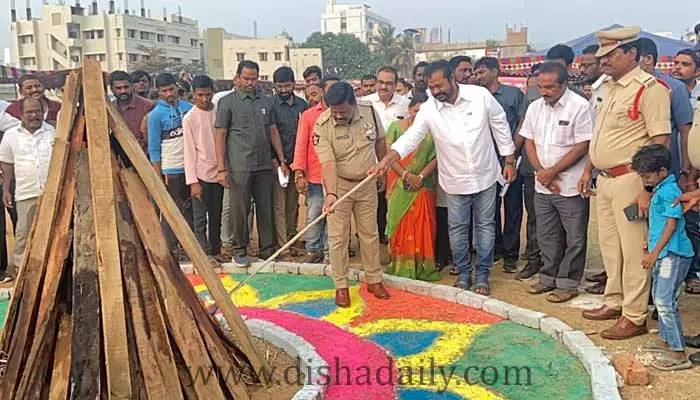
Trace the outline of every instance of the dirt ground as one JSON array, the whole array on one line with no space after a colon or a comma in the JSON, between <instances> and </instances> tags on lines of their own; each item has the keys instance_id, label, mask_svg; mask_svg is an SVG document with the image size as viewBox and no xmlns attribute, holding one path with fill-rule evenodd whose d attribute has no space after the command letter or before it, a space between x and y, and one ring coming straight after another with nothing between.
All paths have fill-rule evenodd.
<instances>
[{"instance_id":1,"label":"dirt ground","mask_svg":"<svg viewBox=\"0 0 700 400\"><path fill-rule=\"evenodd\" d=\"M252 400L278 400L291 399L301 388L305 382L305 377L302 369L295 368L296 360L289 356L285 351L274 346L260 339L254 338L254 344L273 372L272 378L273 384L266 388L261 386L252 390ZM288 371L285 379L285 371ZM297 371L301 372L297 377Z\"/></svg>"}]
</instances>

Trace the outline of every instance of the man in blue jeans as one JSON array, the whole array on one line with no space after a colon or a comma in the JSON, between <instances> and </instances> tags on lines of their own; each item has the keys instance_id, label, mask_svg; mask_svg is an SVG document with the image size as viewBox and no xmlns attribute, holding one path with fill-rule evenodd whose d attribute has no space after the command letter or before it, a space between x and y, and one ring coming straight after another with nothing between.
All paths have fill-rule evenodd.
<instances>
[{"instance_id":1,"label":"man in blue jeans","mask_svg":"<svg viewBox=\"0 0 700 400\"><path fill-rule=\"evenodd\" d=\"M413 124L392 146L388 154L370 173L380 175L385 173L391 165L416 149L429 131L435 137L440 185L447 195L449 235L455 264L459 267L460 276L455 286L467 290L472 290L472 268L468 237L471 213L474 213L475 236L477 257L475 293L490 295L489 277L494 255L496 199L497 184L501 170L496 153L496 147L506 160L503 174L506 182L512 183L517 175L514 156L515 148L504 110L487 89L474 85L457 85L452 68L447 61L435 61L425 69L432 98L423 105Z\"/></svg>"}]
</instances>

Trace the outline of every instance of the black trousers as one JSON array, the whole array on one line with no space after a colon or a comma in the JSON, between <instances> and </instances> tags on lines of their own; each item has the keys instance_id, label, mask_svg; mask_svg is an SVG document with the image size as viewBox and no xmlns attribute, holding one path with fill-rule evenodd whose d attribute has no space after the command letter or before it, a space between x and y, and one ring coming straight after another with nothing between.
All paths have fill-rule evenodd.
<instances>
[{"instance_id":1,"label":"black trousers","mask_svg":"<svg viewBox=\"0 0 700 400\"><path fill-rule=\"evenodd\" d=\"M527 240L525 253L528 262L534 266L542 266L541 252L538 245L537 236L537 229L535 203L535 176L523 176L523 194L525 207L527 212L526 233L526 240Z\"/></svg>"},{"instance_id":2,"label":"black trousers","mask_svg":"<svg viewBox=\"0 0 700 400\"><path fill-rule=\"evenodd\" d=\"M272 170L249 172L229 172L229 181L231 185L230 193L231 197L231 217L233 229L233 251L235 256L246 256L250 238L249 233L248 220L251 204L251 196L255 204L255 212L258 231L259 257L265 259L271 256L276 250L276 234L273 213L275 174Z\"/></svg>"},{"instance_id":3,"label":"black trousers","mask_svg":"<svg viewBox=\"0 0 700 400\"><path fill-rule=\"evenodd\" d=\"M186 184L185 175L184 174L176 174L166 175L166 187L168 192L187 222L191 229L194 231L191 196L189 188ZM171 252L178 248L179 243L173 231L164 219L162 219L162 226L168 247Z\"/></svg>"},{"instance_id":4,"label":"black trousers","mask_svg":"<svg viewBox=\"0 0 700 400\"><path fill-rule=\"evenodd\" d=\"M215 256L219 254L221 249L221 219L224 188L218 183L213 183L205 182L200 180L199 183L202 189L201 200L196 198L192 198L192 205L194 224L194 232L200 245L205 251L208 256Z\"/></svg>"},{"instance_id":5,"label":"black trousers","mask_svg":"<svg viewBox=\"0 0 700 400\"><path fill-rule=\"evenodd\" d=\"M495 218L496 222L495 253L499 253L503 255L505 261L515 262L519 259L520 243L520 234L523 215L523 177L518 175L517 179L511 184L503 199L500 195L501 187L499 184L496 200L496 211ZM504 220L502 217L501 204L503 204L503 208ZM504 223L500 224L503 219Z\"/></svg>"},{"instance_id":6,"label":"black trousers","mask_svg":"<svg viewBox=\"0 0 700 400\"><path fill-rule=\"evenodd\" d=\"M448 220L448 209L445 207L436 207L437 232L435 250L435 257L436 261L439 265L446 266L450 263L451 258L450 251L449 231Z\"/></svg>"},{"instance_id":7,"label":"black trousers","mask_svg":"<svg viewBox=\"0 0 700 400\"><path fill-rule=\"evenodd\" d=\"M379 235L380 243L386 243L386 236L387 216L388 208L386 195L386 191L378 193L378 201L377 220Z\"/></svg>"},{"instance_id":8,"label":"black trousers","mask_svg":"<svg viewBox=\"0 0 700 400\"><path fill-rule=\"evenodd\" d=\"M3 206L0 206L0 235L2 238L0 245L0 271L7 272L8 262L7 236L6 227L6 216L5 209L9 214L12 222L13 230L16 229L17 221L17 214L15 208L7 208ZM0 185L0 200L3 194L2 189L2 185ZM15 266L15 270L18 271L20 266Z\"/></svg>"}]
</instances>

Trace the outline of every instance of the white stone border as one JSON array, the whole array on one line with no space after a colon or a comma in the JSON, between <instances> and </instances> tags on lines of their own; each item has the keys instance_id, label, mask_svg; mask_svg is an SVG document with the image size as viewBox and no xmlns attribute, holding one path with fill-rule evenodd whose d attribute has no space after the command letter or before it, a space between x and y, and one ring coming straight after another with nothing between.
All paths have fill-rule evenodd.
<instances>
[{"instance_id":1,"label":"white stone border","mask_svg":"<svg viewBox=\"0 0 700 400\"><path fill-rule=\"evenodd\" d=\"M618 385L617 374L611 362L583 331L577 331L560 320L547 316L543 313L526 309L486 296L452 287L404 278L384 274L384 282L387 287L401 290L416 294L428 296L463 305L499 316L514 323L542 331L567 348L582 364L591 377L593 400L621 400ZM268 264L260 273L296 274L318 276L331 276L330 266L322 264L312 264L276 262ZM221 270L225 273L249 273L258 269L264 263L255 261L248 269L236 267L232 264L225 264ZM351 268L349 274L349 280L365 282L365 272ZM183 265L182 269L187 274L193 273L192 265Z\"/></svg>"}]
</instances>

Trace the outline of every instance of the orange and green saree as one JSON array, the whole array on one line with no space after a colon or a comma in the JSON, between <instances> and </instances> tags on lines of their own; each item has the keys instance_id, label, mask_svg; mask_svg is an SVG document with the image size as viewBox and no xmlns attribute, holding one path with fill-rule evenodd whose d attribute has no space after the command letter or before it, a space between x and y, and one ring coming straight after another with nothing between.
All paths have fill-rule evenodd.
<instances>
[{"instance_id":1,"label":"orange and green saree","mask_svg":"<svg viewBox=\"0 0 700 400\"><path fill-rule=\"evenodd\" d=\"M386 272L392 275L427 281L436 281L440 279L440 274L435 262L436 217L435 198L436 181L433 174L424 178L422 189L418 191L407 190L404 186L404 182L397 173L390 169L388 173L387 182L388 212L386 234L390 241L390 247L392 258L392 263ZM419 174L428 163L435 159L436 153L434 142L432 137L429 133L418 148L399 163L404 169L413 174ZM389 127L386 137L389 145L398 139L403 133L403 129L398 120Z\"/></svg>"}]
</instances>

